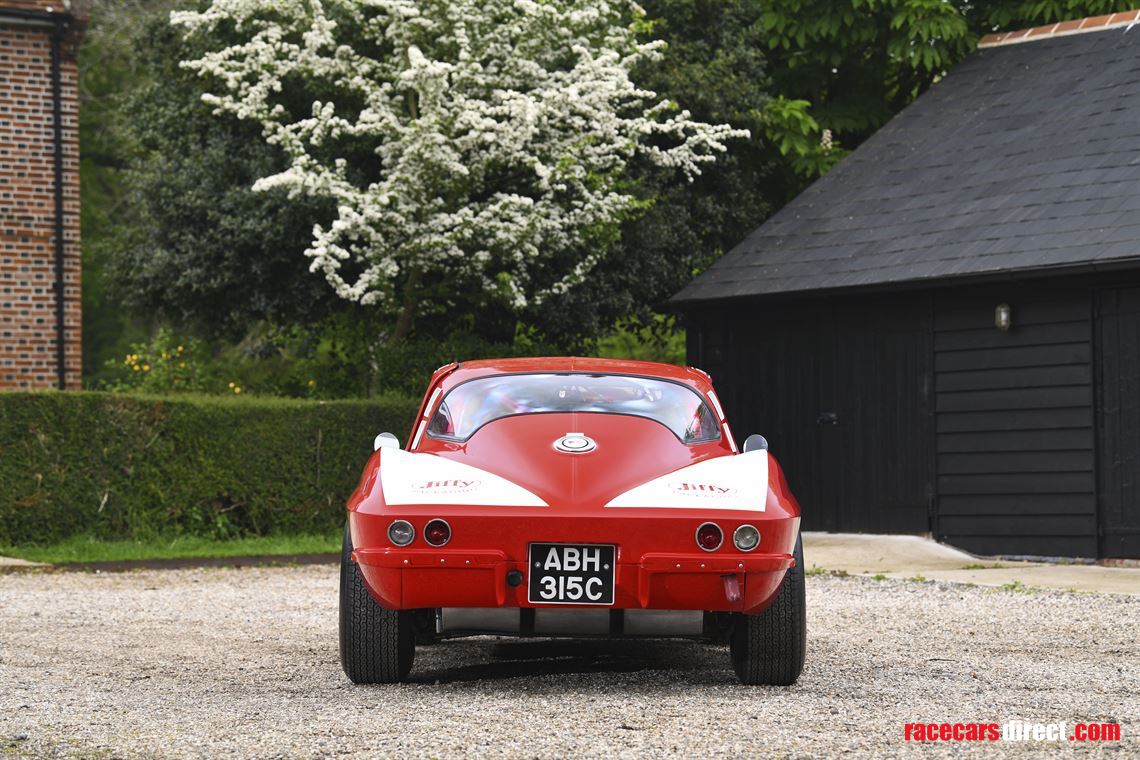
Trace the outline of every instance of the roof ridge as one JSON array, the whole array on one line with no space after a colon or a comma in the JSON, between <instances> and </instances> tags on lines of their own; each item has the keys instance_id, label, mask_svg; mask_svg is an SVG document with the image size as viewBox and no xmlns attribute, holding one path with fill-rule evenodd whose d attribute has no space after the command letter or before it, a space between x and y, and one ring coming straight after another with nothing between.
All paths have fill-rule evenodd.
<instances>
[{"instance_id":1,"label":"roof ridge","mask_svg":"<svg viewBox=\"0 0 1140 760\"><path fill-rule=\"evenodd\" d=\"M1019 30L985 35L979 42L978 48L986 48L1032 41L1060 36L1065 36L1125 26L1131 26L1140 21L1140 9L1070 20Z\"/></svg>"}]
</instances>

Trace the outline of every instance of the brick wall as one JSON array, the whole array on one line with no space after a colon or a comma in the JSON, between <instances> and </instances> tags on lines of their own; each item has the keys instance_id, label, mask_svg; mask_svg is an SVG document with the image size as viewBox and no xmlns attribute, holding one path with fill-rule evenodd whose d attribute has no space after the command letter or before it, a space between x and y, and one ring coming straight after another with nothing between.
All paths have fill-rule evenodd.
<instances>
[{"instance_id":1,"label":"brick wall","mask_svg":"<svg viewBox=\"0 0 1140 760\"><path fill-rule=\"evenodd\" d=\"M55 201L52 82L51 78L52 26L4 18L4 10L65 12L64 3L0 0L0 389L54 388L58 386L55 242ZM68 389L81 386L81 346L78 107L76 48L79 34L73 31L64 36L61 48L61 102L63 133L64 288L65 376Z\"/></svg>"}]
</instances>

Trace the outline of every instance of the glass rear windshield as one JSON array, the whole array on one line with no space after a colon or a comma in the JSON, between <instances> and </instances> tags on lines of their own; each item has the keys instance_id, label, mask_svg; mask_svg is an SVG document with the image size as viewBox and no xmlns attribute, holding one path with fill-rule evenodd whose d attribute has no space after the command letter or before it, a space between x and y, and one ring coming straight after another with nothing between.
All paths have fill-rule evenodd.
<instances>
[{"instance_id":1,"label":"glass rear windshield","mask_svg":"<svg viewBox=\"0 0 1140 760\"><path fill-rule=\"evenodd\" d=\"M631 415L653 420L667 427L684 443L695 443L720 439L720 430L713 412L698 393L682 384L638 376L576 373L492 375L465 382L448 392L429 422L427 432L432 437L458 441L466 440L485 424L504 417L526 414L569 412L583 412Z\"/></svg>"}]
</instances>

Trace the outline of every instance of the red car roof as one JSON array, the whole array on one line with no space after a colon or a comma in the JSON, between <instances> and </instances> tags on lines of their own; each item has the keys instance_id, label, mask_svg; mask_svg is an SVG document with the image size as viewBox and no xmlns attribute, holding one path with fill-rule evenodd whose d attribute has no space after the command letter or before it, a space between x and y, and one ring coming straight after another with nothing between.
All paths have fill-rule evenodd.
<instances>
[{"instance_id":1,"label":"red car roof","mask_svg":"<svg viewBox=\"0 0 1140 760\"><path fill-rule=\"evenodd\" d=\"M449 387L472 378L495 374L533 372L575 372L625 374L645 376L683 382L704 391L711 387L708 376L695 368L678 366L664 363L634 360L581 357L528 357L522 358L466 360L459 363L459 367L450 372L445 384Z\"/></svg>"}]
</instances>

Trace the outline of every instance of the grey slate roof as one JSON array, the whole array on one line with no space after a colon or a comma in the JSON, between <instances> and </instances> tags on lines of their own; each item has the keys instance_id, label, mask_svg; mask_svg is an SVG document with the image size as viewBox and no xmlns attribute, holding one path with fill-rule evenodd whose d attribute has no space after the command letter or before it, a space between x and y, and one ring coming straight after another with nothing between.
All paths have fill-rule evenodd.
<instances>
[{"instance_id":1,"label":"grey slate roof","mask_svg":"<svg viewBox=\"0 0 1140 760\"><path fill-rule=\"evenodd\" d=\"M1140 260L1140 29L1119 28L978 50L847 157L675 296L674 302L925 281L953 277Z\"/></svg>"}]
</instances>

